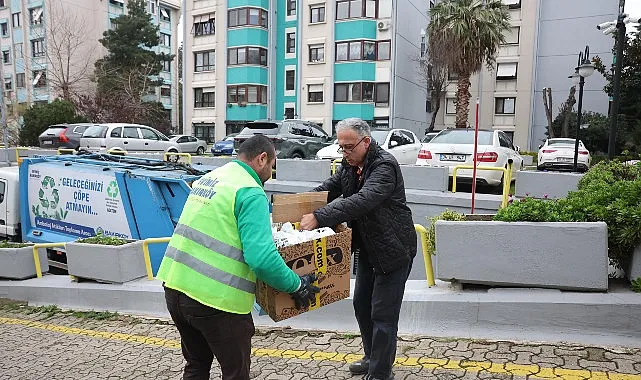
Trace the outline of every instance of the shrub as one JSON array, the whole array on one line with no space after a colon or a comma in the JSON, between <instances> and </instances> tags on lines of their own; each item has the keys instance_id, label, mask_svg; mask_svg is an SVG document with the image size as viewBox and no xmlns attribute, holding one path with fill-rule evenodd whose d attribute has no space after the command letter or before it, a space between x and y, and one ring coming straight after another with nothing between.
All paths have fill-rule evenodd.
<instances>
[{"instance_id":1,"label":"shrub","mask_svg":"<svg viewBox=\"0 0 641 380\"><path fill-rule=\"evenodd\" d=\"M462 221L466 220L465 216L462 214L447 209L437 216L431 218L427 218L430 223L427 229L427 242L428 246L429 254L435 254L435 225L436 221L440 220L453 221Z\"/></svg>"},{"instance_id":2,"label":"shrub","mask_svg":"<svg viewBox=\"0 0 641 380\"><path fill-rule=\"evenodd\" d=\"M608 254L612 264L624 270L628 267L633 250L641 241L641 164L629 165L616 161L603 161L589 170L579 182L578 190L568 194L567 198L556 201L538 200L528 198L515 202L498 211L494 219L499 221L568 222L591 222L602 221L607 223L608 229Z\"/></svg>"},{"instance_id":3,"label":"shrub","mask_svg":"<svg viewBox=\"0 0 641 380\"><path fill-rule=\"evenodd\" d=\"M95 236L83 239L76 240L79 243L94 244L105 245L109 245L116 246L123 245L128 243L128 241L124 239L115 237L106 236L100 233Z\"/></svg>"}]
</instances>

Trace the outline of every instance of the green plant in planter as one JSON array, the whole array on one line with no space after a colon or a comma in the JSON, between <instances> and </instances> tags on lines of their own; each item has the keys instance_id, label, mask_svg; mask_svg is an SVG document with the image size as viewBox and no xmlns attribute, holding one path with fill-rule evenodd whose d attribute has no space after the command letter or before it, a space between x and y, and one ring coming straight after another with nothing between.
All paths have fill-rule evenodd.
<instances>
[{"instance_id":1,"label":"green plant in planter","mask_svg":"<svg viewBox=\"0 0 641 380\"><path fill-rule=\"evenodd\" d=\"M22 248L32 246L32 244L19 243L7 241L0 241L0 248Z\"/></svg>"},{"instance_id":2,"label":"green plant in planter","mask_svg":"<svg viewBox=\"0 0 641 380\"><path fill-rule=\"evenodd\" d=\"M507 221L560 222L591 222L604 221L608 226L608 255L612 264L622 269L627 268L635 247L641 242L641 164L631 165L615 161L603 161L591 168L579 182L578 191L570 192L566 198L557 201L537 200L528 198L511 204L507 207L498 211L494 220Z\"/></svg>"},{"instance_id":3,"label":"green plant in planter","mask_svg":"<svg viewBox=\"0 0 641 380\"><path fill-rule=\"evenodd\" d=\"M117 246L122 245L129 243L130 242L122 238L106 236L100 233L92 237L77 240L78 243L92 244L105 245Z\"/></svg>"},{"instance_id":4,"label":"green plant in planter","mask_svg":"<svg viewBox=\"0 0 641 380\"><path fill-rule=\"evenodd\" d=\"M631 281L631 288L634 292L641 293L641 278L637 278L636 280Z\"/></svg>"},{"instance_id":5,"label":"green plant in planter","mask_svg":"<svg viewBox=\"0 0 641 380\"><path fill-rule=\"evenodd\" d=\"M427 229L427 239L429 254L435 254L435 225L436 221L440 220L453 221L462 221L466 220L465 215L447 209L440 214L436 216L431 218L427 218L429 222L429 226Z\"/></svg>"}]
</instances>

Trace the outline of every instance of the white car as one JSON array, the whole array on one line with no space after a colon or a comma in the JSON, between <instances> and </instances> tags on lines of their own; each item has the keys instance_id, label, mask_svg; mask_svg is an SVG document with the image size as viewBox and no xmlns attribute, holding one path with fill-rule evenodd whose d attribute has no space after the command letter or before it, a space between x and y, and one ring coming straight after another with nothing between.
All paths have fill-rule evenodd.
<instances>
[{"instance_id":1,"label":"white car","mask_svg":"<svg viewBox=\"0 0 641 380\"><path fill-rule=\"evenodd\" d=\"M443 166L449 167L450 178L453 174L454 168L458 165L473 165L474 145L475 130L471 129L447 129L442 131L428 143L423 144L416 161L416 165ZM509 136L500 130L479 130L478 136L477 159L477 167L490 167L507 168L509 159L513 159L512 179L516 178L518 172L523 166L523 159L518 153L518 149L513 144ZM503 171L495 170L477 170L477 183L495 186L502 186L503 180ZM457 174L457 182L471 182L473 175L473 169L458 169Z\"/></svg>"},{"instance_id":2,"label":"white car","mask_svg":"<svg viewBox=\"0 0 641 380\"><path fill-rule=\"evenodd\" d=\"M169 141L174 142L179 145L183 153L194 153L198 155L204 154L207 149L207 143L203 140L197 139L196 137L188 135L174 135L169 137Z\"/></svg>"},{"instance_id":3,"label":"white car","mask_svg":"<svg viewBox=\"0 0 641 380\"><path fill-rule=\"evenodd\" d=\"M537 167L538 170L551 169L560 169L571 170L573 169L575 146L576 140L572 138L554 138L546 140L544 144L539 147ZM591 159L591 154L585 147L582 141L579 140L579 147L577 161L577 170L585 172L590 167Z\"/></svg>"},{"instance_id":4,"label":"white car","mask_svg":"<svg viewBox=\"0 0 641 380\"><path fill-rule=\"evenodd\" d=\"M405 129L371 129L371 137L384 149L395 157L399 164L414 164L417 155L421 147L420 141L413 132ZM316 155L316 159L343 159L343 154L338 152L338 142L336 139L332 144L319 150Z\"/></svg>"},{"instance_id":5,"label":"white car","mask_svg":"<svg viewBox=\"0 0 641 380\"><path fill-rule=\"evenodd\" d=\"M176 143L171 141L163 134L153 128L143 125L123 123L107 123L103 124L96 124L89 127L84 131L80 140L80 145L78 149L93 152L99 152L113 150L138 151L156 151L180 153L182 148Z\"/></svg>"}]
</instances>

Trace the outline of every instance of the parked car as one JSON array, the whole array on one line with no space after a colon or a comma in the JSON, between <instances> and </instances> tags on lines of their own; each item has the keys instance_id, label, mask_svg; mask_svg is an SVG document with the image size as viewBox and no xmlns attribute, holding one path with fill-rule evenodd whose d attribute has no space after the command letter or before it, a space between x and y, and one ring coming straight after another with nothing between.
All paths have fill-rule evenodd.
<instances>
[{"instance_id":1,"label":"parked car","mask_svg":"<svg viewBox=\"0 0 641 380\"><path fill-rule=\"evenodd\" d=\"M449 167L450 178L453 174L454 167L458 165L474 165L474 139L475 131L471 129L447 129L442 131L429 142L423 144L416 161L416 165L445 166ZM508 160L512 158L513 162L512 180L516 178L518 172L523 166L523 160L518 151L518 147L514 146L509 136L502 131L496 130L479 130L477 153L477 167L502 167L507 168ZM494 170L477 170L476 178L478 183L501 187L503 183L503 172ZM473 169L459 169L457 173L457 181L471 182L473 177Z\"/></svg>"},{"instance_id":2,"label":"parked car","mask_svg":"<svg viewBox=\"0 0 641 380\"><path fill-rule=\"evenodd\" d=\"M421 147L419 140L413 132L405 129L371 129L371 137L384 149L393 155L400 164L414 164L418 153ZM332 144L318 151L316 157L319 159L340 159L344 156L338 152L338 143L336 139Z\"/></svg>"},{"instance_id":3,"label":"parked car","mask_svg":"<svg viewBox=\"0 0 641 380\"><path fill-rule=\"evenodd\" d=\"M197 138L193 136L187 135L173 135L169 137L169 141L173 142L179 145L183 153L194 153L198 155L203 155L207 149L207 145L206 141Z\"/></svg>"},{"instance_id":4,"label":"parked car","mask_svg":"<svg viewBox=\"0 0 641 380\"><path fill-rule=\"evenodd\" d=\"M313 158L320 149L330 144L330 138L324 130L315 123L302 120L290 119L277 121L269 120L258 120L253 122L247 123L245 127L238 135L234 137L234 150L236 151L242 142L248 138L256 134L262 134L270 138L275 143L277 158Z\"/></svg>"},{"instance_id":5,"label":"parked car","mask_svg":"<svg viewBox=\"0 0 641 380\"><path fill-rule=\"evenodd\" d=\"M85 130L93 124L84 123L86 124L58 124L49 126L38 138L40 148L60 148L77 149L80 144L80 138Z\"/></svg>"},{"instance_id":6,"label":"parked car","mask_svg":"<svg viewBox=\"0 0 641 380\"><path fill-rule=\"evenodd\" d=\"M538 170L550 169L569 170L573 169L575 146L576 140L572 138L555 138L551 139L547 139L545 143L539 147L537 167ZM577 161L577 169L584 172L587 171L591 163L591 154L579 139L579 147Z\"/></svg>"},{"instance_id":7,"label":"parked car","mask_svg":"<svg viewBox=\"0 0 641 380\"><path fill-rule=\"evenodd\" d=\"M91 151L121 150L130 151L156 151L173 152L177 153L181 152L181 146L174 141L171 141L163 134L153 128L144 125L121 123L106 123L91 126L85 130L80 140L80 145L79 149Z\"/></svg>"},{"instance_id":8,"label":"parked car","mask_svg":"<svg viewBox=\"0 0 641 380\"><path fill-rule=\"evenodd\" d=\"M214 144L211 149L211 153L215 156L224 155L232 155L234 151L234 137L238 134L234 133L235 134L231 134L216 142Z\"/></svg>"}]
</instances>

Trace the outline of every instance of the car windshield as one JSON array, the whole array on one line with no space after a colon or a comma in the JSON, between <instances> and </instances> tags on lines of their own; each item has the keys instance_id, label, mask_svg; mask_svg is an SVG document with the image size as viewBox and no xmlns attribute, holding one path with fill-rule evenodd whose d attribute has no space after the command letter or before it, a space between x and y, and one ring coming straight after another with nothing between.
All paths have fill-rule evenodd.
<instances>
[{"instance_id":1,"label":"car windshield","mask_svg":"<svg viewBox=\"0 0 641 380\"><path fill-rule=\"evenodd\" d=\"M280 125L275 123L265 122L253 122L245 125L245 128L238 135L252 135L256 134L273 135L278 134L279 132Z\"/></svg>"},{"instance_id":2,"label":"car windshield","mask_svg":"<svg viewBox=\"0 0 641 380\"><path fill-rule=\"evenodd\" d=\"M429 143L454 144L474 144L474 139L475 131L471 129L462 129L458 130L455 129L451 130L447 130L443 131L433 138ZM493 131L479 131L478 136L478 145L493 145Z\"/></svg>"},{"instance_id":3,"label":"car windshield","mask_svg":"<svg viewBox=\"0 0 641 380\"><path fill-rule=\"evenodd\" d=\"M575 143L575 139L565 138L561 139L552 139L548 140L548 145L574 145Z\"/></svg>"},{"instance_id":4,"label":"car windshield","mask_svg":"<svg viewBox=\"0 0 641 380\"><path fill-rule=\"evenodd\" d=\"M422 143L427 143L431 141L438 133L429 133L422 139Z\"/></svg>"},{"instance_id":5,"label":"car windshield","mask_svg":"<svg viewBox=\"0 0 641 380\"><path fill-rule=\"evenodd\" d=\"M223 139L223 141L234 141L234 139L235 135L233 136L228 136Z\"/></svg>"},{"instance_id":6,"label":"car windshield","mask_svg":"<svg viewBox=\"0 0 641 380\"><path fill-rule=\"evenodd\" d=\"M387 136L389 133L389 131L371 131L371 136L379 145L384 144L387 138Z\"/></svg>"},{"instance_id":7,"label":"car windshield","mask_svg":"<svg viewBox=\"0 0 641 380\"><path fill-rule=\"evenodd\" d=\"M108 128L105 126L92 126L88 128L83 132L82 137L97 138L103 138L107 135L106 134Z\"/></svg>"}]
</instances>

